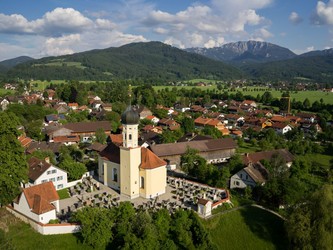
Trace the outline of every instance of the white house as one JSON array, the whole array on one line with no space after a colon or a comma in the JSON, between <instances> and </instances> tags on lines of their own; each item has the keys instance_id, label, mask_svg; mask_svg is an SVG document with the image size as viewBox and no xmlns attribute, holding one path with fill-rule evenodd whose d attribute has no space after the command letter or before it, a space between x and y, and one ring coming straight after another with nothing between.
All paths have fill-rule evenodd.
<instances>
[{"instance_id":1,"label":"white house","mask_svg":"<svg viewBox=\"0 0 333 250\"><path fill-rule=\"evenodd\" d=\"M293 129L290 125L278 122L274 122L276 123L273 123L271 127L278 133L280 134L284 134Z\"/></svg>"},{"instance_id":2,"label":"white house","mask_svg":"<svg viewBox=\"0 0 333 250\"><path fill-rule=\"evenodd\" d=\"M0 106L2 110L6 110L8 105L10 104L8 100L5 98L4 99L0 98Z\"/></svg>"},{"instance_id":3,"label":"white house","mask_svg":"<svg viewBox=\"0 0 333 250\"><path fill-rule=\"evenodd\" d=\"M57 190L59 190L67 187L67 172L59 168L54 166L50 163L48 159L44 160L41 160L35 157L31 157L28 161L29 169L28 178L29 176L29 184L32 185L37 185L43 183L45 183L51 181L56 189Z\"/></svg>"},{"instance_id":4,"label":"white house","mask_svg":"<svg viewBox=\"0 0 333 250\"><path fill-rule=\"evenodd\" d=\"M255 164L250 164L246 167L243 169L239 171L230 178L230 189L237 188L245 188L248 186L252 187L252 188L259 184L259 185L263 185L266 181L268 174L267 170L259 163Z\"/></svg>"},{"instance_id":5,"label":"white house","mask_svg":"<svg viewBox=\"0 0 333 250\"><path fill-rule=\"evenodd\" d=\"M209 200L201 198L202 199L198 199L197 206L198 206L198 210L197 212L204 217L206 217L211 216L212 212L212 202Z\"/></svg>"},{"instance_id":6,"label":"white house","mask_svg":"<svg viewBox=\"0 0 333 250\"><path fill-rule=\"evenodd\" d=\"M23 191L16 202L14 202L14 210L37 222L41 223L46 224L51 220L57 219L56 212L59 212L59 196L54 187L53 182L47 182L41 184L23 189Z\"/></svg>"}]
</instances>

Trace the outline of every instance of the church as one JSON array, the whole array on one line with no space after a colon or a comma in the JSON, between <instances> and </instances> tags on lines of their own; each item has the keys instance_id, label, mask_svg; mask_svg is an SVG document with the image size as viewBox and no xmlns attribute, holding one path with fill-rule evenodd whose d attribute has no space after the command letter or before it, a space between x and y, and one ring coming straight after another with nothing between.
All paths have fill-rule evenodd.
<instances>
[{"instance_id":1,"label":"church","mask_svg":"<svg viewBox=\"0 0 333 250\"><path fill-rule=\"evenodd\" d=\"M138 133L139 115L130 104L121 116L121 121L123 128L122 132L123 140L123 144L120 146L110 143L104 150L100 152L98 163L98 169L99 181L112 188L119 191L121 195L124 195L132 199L139 197L148 198L152 198L165 193L166 189L167 170L166 165L167 163L148 149L138 145Z\"/></svg>"}]
</instances>

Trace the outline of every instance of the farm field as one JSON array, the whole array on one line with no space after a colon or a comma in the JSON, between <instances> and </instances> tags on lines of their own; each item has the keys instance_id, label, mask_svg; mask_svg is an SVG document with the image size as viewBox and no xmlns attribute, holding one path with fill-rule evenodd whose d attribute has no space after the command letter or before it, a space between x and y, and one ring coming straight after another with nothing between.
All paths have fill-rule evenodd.
<instances>
[{"instance_id":1,"label":"farm field","mask_svg":"<svg viewBox=\"0 0 333 250\"><path fill-rule=\"evenodd\" d=\"M294 100L303 102L307 97L311 103L311 105L314 101L318 101L322 98L325 104L333 104L333 93L331 92L315 91L300 91L296 92L290 92L291 100L296 99ZM223 89L222 92L226 91L232 94L234 93L234 94L238 91L240 91L244 96L247 95L255 97L257 97L258 94L263 95L265 91L270 91L272 94L274 98L276 98L281 97L282 93L281 91L273 90L270 89L265 87L249 87L245 90L244 90L240 88L233 91L230 90L232 89L226 89L228 90ZM211 85L213 86L195 86L195 88L199 88L204 91L208 90L212 90L216 89L216 91L218 91L216 85ZM174 86L153 86L156 91L162 89L169 88L170 91ZM178 89L190 89L194 88L194 86L175 86ZM261 90L256 90L259 89Z\"/></svg>"},{"instance_id":2,"label":"farm field","mask_svg":"<svg viewBox=\"0 0 333 250\"><path fill-rule=\"evenodd\" d=\"M203 222L207 229L212 240L216 245L218 249L288 249L288 242L284 228L284 224L283 220L275 215L261 209L254 207L247 207L224 214L214 216L214 217Z\"/></svg>"}]
</instances>

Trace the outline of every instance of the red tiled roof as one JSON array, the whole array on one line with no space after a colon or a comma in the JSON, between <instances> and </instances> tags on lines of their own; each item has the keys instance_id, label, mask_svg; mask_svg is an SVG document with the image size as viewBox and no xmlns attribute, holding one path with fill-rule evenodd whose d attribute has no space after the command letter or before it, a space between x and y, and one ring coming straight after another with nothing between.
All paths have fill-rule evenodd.
<instances>
[{"instance_id":1,"label":"red tiled roof","mask_svg":"<svg viewBox=\"0 0 333 250\"><path fill-rule=\"evenodd\" d=\"M273 117L272 115L271 119L270 117L271 121L276 122L289 122L289 119L283 116L274 115Z\"/></svg>"},{"instance_id":2,"label":"red tiled roof","mask_svg":"<svg viewBox=\"0 0 333 250\"><path fill-rule=\"evenodd\" d=\"M276 149L278 150L264 151L252 153L247 154L249 155L243 155L243 163L247 165L248 164L251 162L254 163L256 163L262 160L271 160L272 156L275 155L280 155L287 163L293 161L294 157L287 149Z\"/></svg>"},{"instance_id":3,"label":"red tiled roof","mask_svg":"<svg viewBox=\"0 0 333 250\"><path fill-rule=\"evenodd\" d=\"M111 141L117 145L122 145L123 141L123 137L122 134L110 134L110 137Z\"/></svg>"},{"instance_id":4,"label":"red tiled roof","mask_svg":"<svg viewBox=\"0 0 333 250\"><path fill-rule=\"evenodd\" d=\"M145 169L154 169L159 167L164 166L167 164L164 160L161 159L151 151L149 149L142 147L141 150L141 163L140 168Z\"/></svg>"},{"instance_id":5,"label":"red tiled roof","mask_svg":"<svg viewBox=\"0 0 333 250\"><path fill-rule=\"evenodd\" d=\"M23 194L26 198L29 206L32 211L33 212L39 215L55 209L55 206L50 203L59 200L59 196L52 182L47 182L45 183L44 183L27 188L23 189Z\"/></svg>"},{"instance_id":6,"label":"red tiled roof","mask_svg":"<svg viewBox=\"0 0 333 250\"><path fill-rule=\"evenodd\" d=\"M71 135L67 136L58 136L53 138L54 143L55 142L59 142L63 143L68 142L78 142L80 141L80 137L77 135Z\"/></svg>"},{"instance_id":7,"label":"red tiled roof","mask_svg":"<svg viewBox=\"0 0 333 250\"><path fill-rule=\"evenodd\" d=\"M18 139L22 146L24 147L28 147L32 141L32 139L28 137L24 136L20 136Z\"/></svg>"},{"instance_id":8,"label":"red tiled roof","mask_svg":"<svg viewBox=\"0 0 333 250\"><path fill-rule=\"evenodd\" d=\"M210 203L210 200L205 199L201 198L197 200L199 201L197 203L205 206L209 201Z\"/></svg>"}]
</instances>

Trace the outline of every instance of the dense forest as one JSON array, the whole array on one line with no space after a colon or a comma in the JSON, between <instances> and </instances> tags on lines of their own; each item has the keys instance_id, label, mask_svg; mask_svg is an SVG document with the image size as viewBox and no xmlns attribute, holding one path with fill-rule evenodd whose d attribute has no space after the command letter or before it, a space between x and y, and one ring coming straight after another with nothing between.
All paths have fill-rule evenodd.
<instances>
[{"instance_id":1,"label":"dense forest","mask_svg":"<svg viewBox=\"0 0 333 250\"><path fill-rule=\"evenodd\" d=\"M105 49L88 51L69 55L54 57L47 57L36 60L29 58L6 60L5 65L0 61L0 79L8 80L20 78L27 80L33 79L46 80L92 80L96 81L117 80L133 80L150 82L156 84L164 84L169 82L200 78L216 80L223 80L252 79L264 81L279 80L290 80L302 78L315 82L328 83L332 82L333 78L333 55L328 53L316 54L304 56L301 55L291 59L262 63L254 63L254 59L245 64L237 64L238 68L225 62L217 61L195 53L190 53L180 49L158 42L148 42L146 43L134 43L125 45L117 48L113 47Z\"/></svg>"},{"instance_id":2,"label":"dense forest","mask_svg":"<svg viewBox=\"0 0 333 250\"><path fill-rule=\"evenodd\" d=\"M102 50L96 50L64 56L43 58L18 65L7 72L7 78L43 79L94 80L131 79L150 79L150 81L158 82L163 81L163 82L196 78L221 79L238 79L243 77L241 71L224 63L215 61L200 55L188 53L184 51L159 42L150 42L148 43L135 43L122 46L118 48L110 48Z\"/></svg>"}]
</instances>

